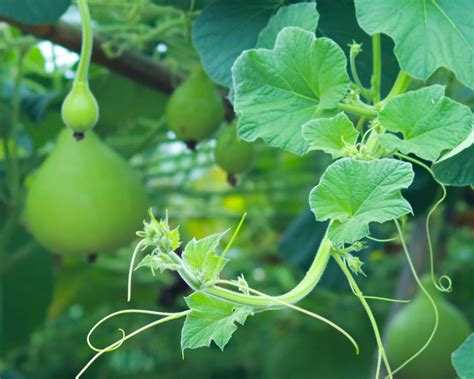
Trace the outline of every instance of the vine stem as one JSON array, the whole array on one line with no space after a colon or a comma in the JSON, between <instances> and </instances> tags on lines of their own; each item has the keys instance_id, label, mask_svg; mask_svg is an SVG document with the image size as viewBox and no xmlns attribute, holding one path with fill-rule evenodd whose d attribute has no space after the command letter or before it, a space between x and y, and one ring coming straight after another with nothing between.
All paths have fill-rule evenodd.
<instances>
[{"instance_id":1,"label":"vine stem","mask_svg":"<svg viewBox=\"0 0 474 379\"><path fill-rule=\"evenodd\" d=\"M93 358L86 364L76 376L76 379L80 378L85 371L103 354L114 350L121 346L124 342L138 334L157 325L183 317L189 314L192 310L186 310L186 311L175 313L167 317L157 320L142 327L138 329L127 335L126 336L122 329L123 336L121 339L113 343L104 349L101 350L95 354Z\"/></svg>"},{"instance_id":2,"label":"vine stem","mask_svg":"<svg viewBox=\"0 0 474 379\"><path fill-rule=\"evenodd\" d=\"M368 316L372 326L374 332L378 347L379 352L386 367L388 374L389 379L393 377L389 362L383 345L381 335L376 321L372 311L362 292L361 291L358 286L357 283L341 257L336 254L333 254L333 257L345 275L348 281L351 288L353 289L354 293L359 300L363 306Z\"/></svg>"},{"instance_id":3,"label":"vine stem","mask_svg":"<svg viewBox=\"0 0 474 379\"><path fill-rule=\"evenodd\" d=\"M365 104L363 106L361 105L357 105L345 103L339 103L338 107L342 110L351 113L361 116L372 118L376 117L378 115L378 111L374 108Z\"/></svg>"},{"instance_id":4,"label":"vine stem","mask_svg":"<svg viewBox=\"0 0 474 379\"><path fill-rule=\"evenodd\" d=\"M204 288L202 291L210 295L223 300L234 303L255 308L261 308L266 309L275 308L276 304L281 303L287 303L292 304L296 303L308 295L315 287L323 274L331 256L332 245L327 235L326 231L312 264L302 280L291 290L284 294L277 296L267 297L259 295L250 295L214 286ZM186 282L190 279L183 276L183 269L177 270ZM190 273L184 273L186 276Z\"/></svg>"},{"instance_id":5,"label":"vine stem","mask_svg":"<svg viewBox=\"0 0 474 379\"><path fill-rule=\"evenodd\" d=\"M392 88L386 98L376 104L377 107L381 109L393 98L398 95L402 94L407 91L405 90L407 89L411 79L407 73L405 71L401 70L397 76Z\"/></svg>"},{"instance_id":6,"label":"vine stem","mask_svg":"<svg viewBox=\"0 0 474 379\"><path fill-rule=\"evenodd\" d=\"M79 83L87 83L88 79L88 74L89 66L91 58L93 45L93 36L91 24L91 18L87 2L87 0L77 0L77 3L81 17L82 23L82 41L81 48L80 59L74 84Z\"/></svg>"},{"instance_id":7,"label":"vine stem","mask_svg":"<svg viewBox=\"0 0 474 379\"><path fill-rule=\"evenodd\" d=\"M217 280L214 284L230 285L247 291L266 298L278 304L289 308L299 312L323 322L332 327L342 334L351 342L355 349L357 354L359 354L359 349L358 345L352 336L340 326L328 319L320 315L293 304L282 301L277 298L268 295L264 293L244 285L232 281L226 280Z\"/></svg>"},{"instance_id":8,"label":"vine stem","mask_svg":"<svg viewBox=\"0 0 474 379\"><path fill-rule=\"evenodd\" d=\"M372 88L372 96L374 103L378 103L380 100L381 78L382 65L381 56L381 44L380 35L381 34L377 33L372 36L373 59L373 63Z\"/></svg>"},{"instance_id":9,"label":"vine stem","mask_svg":"<svg viewBox=\"0 0 474 379\"><path fill-rule=\"evenodd\" d=\"M393 374L399 371L408 364L421 354L428 346L431 342L437 330L439 322L439 313L436 304L433 299L429 293L425 288L421 282L419 278L413 263L400 227L398 220L394 220L400 239L409 266L413 276L419 287L427 298L432 306L434 311L435 319L435 323L432 331L428 339L425 343L419 350L403 363L399 367L393 371Z\"/></svg>"}]
</instances>

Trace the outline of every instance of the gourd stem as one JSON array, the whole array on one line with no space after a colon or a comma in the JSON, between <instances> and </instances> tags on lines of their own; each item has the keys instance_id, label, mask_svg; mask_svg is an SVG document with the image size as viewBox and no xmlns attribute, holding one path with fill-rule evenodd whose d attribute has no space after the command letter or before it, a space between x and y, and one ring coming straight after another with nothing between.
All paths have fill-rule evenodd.
<instances>
[{"instance_id":1,"label":"gourd stem","mask_svg":"<svg viewBox=\"0 0 474 379\"><path fill-rule=\"evenodd\" d=\"M190 272L181 266L178 272L186 283L196 290L200 290L214 297L233 303L256 308L268 309L269 308L280 308L282 302L293 304L298 302L310 293L318 283L326 267L331 255L332 245L327 235L326 231L312 264L302 280L291 290L279 296L270 297L246 294L215 286L211 286L203 288L195 287L197 281Z\"/></svg>"},{"instance_id":2,"label":"gourd stem","mask_svg":"<svg viewBox=\"0 0 474 379\"><path fill-rule=\"evenodd\" d=\"M79 63L76 77L74 83L87 83L88 79L88 71L92 53L93 40L93 36L91 24L91 18L87 2L87 0L77 0L77 3L81 17L82 23L82 39L80 59Z\"/></svg>"}]
</instances>

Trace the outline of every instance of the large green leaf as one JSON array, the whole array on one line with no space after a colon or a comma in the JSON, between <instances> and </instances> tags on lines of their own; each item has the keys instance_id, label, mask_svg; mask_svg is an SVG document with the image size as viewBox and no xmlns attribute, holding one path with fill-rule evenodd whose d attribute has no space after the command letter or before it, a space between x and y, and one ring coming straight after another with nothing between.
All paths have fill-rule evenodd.
<instances>
[{"instance_id":1,"label":"large green leaf","mask_svg":"<svg viewBox=\"0 0 474 379\"><path fill-rule=\"evenodd\" d=\"M474 184L474 128L470 135L459 145L448 153L443 156L434 164L432 168L436 178L445 184L453 186L465 186Z\"/></svg>"},{"instance_id":2,"label":"large green leaf","mask_svg":"<svg viewBox=\"0 0 474 379\"><path fill-rule=\"evenodd\" d=\"M230 303L209 296L199 292L196 292L186 298L186 302L191 310L191 313L187 316L182 330L181 345L182 350L203 347L209 347L213 340L222 351L228 342L237 328L236 323L243 325L249 315L253 314L251 309L246 307L237 307Z\"/></svg>"},{"instance_id":3,"label":"large green leaf","mask_svg":"<svg viewBox=\"0 0 474 379\"><path fill-rule=\"evenodd\" d=\"M301 3L293 4L280 8L276 14L272 17L265 28L260 33L257 43L257 48L262 48L273 49L278 33L284 28L290 26L297 26L309 31L315 32L318 24L319 16L315 2L309 2L305 3Z\"/></svg>"},{"instance_id":4,"label":"large green leaf","mask_svg":"<svg viewBox=\"0 0 474 379\"><path fill-rule=\"evenodd\" d=\"M334 159L344 156L345 149L356 143L359 133L355 128L351 120L343 113L341 113L331 118L322 118L310 121L303 126L302 132L303 138L309 143L309 150L321 150L329 154L331 154Z\"/></svg>"},{"instance_id":5,"label":"large green leaf","mask_svg":"<svg viewBox=\"0 0 474 379\"><path fill-rule=\"evenodd\" d=\"M474 24L472 20L472 0L355 0L357 16L360 26L369 34L384 33L390 36L396 44L395 53L400 63L401 68L413 76L420 79L427 79L438 67L445 67L453 71L461 82L474 89L473 65L474 61Z\"/></svg>"},{"instance_id":6,"label":"large green leaf","mask_svg":"<svg viewBox=\"0 0 474 379\"><path fill-rule=\"evenodd\" d=\"M11 17L17 21L30 24L53 23L64 13L69 6L71 2L70 0L2 0L0 3L0 16Z\"/></svg>"},{"instance_id":7,"label":"large green leaf","mask_svg":"<svg viewBox=\"0 0 474 379\"><path fill-rule=\"evenodd\" d=\"M435 85L395 97L380 113L379 119L383 127L392 132L401 132L403 139L391 134L387 134L380 137L380 144L389 149L397 149L406 154L412 153L426 160L435 161L444 150L452 149L464 140L470 134L472 114L469 108L444 96L444 86Z\"/></svg>"},{"instance_id":8,"label":"large green leaf","mask_svg":"<svg viewBox=\"0 0 474 379\"><path fill-rule=\"evenodd\" d=\"M231 68L236 58L245 50L255 47L259 33L265 26L272 15L282 2L277 0L217 0L202 10L194 23L192 37L194 45L200 56L203 65L210 77L220 84L230 87L232 83Z\"/></svg>"},{"instance_id":9,"label":"large green leaf","mask_svg":"<svg viewBox=\"0 0 474 379\"><path fill-rule=\"evenodd\" d=\"M234 89L234 109L239 116L238 133L243 140L252 141L260 137L269 145L281 148L300 155L306 152L307 144L301 133L301 127L311 119L327 116L345 95L349 86L349 78L346 72L346 59L341 49L332 41L326 38L316 39L314 33L295 27L286 27L279 33L273 50L257 49L246 51L237 59L233 67Z\"/></svg>"},{"instance_id":10,"label":"large green leaf","mask_svg":"<svg viewBox=\"0 0 474 379\"><path fill-rule=\"evenodd\" d=\"M456 351L452 353L452 361L457 373L461 379L470 379L474 378L474 334L471 334L464 342Z\"/></svg>"},{"instance_id":11,"label":"large green leaf","mask_svg":"<svg viewBox=\"0 0 474 379\"><path fill-rule=\"evenodd\" d=\"M411 206L401 195L401 189L406 188L412 183L414 176L411 164L392 159L381 159L370 161L362 161L346 158L334 162L322 176L319 184L311 191L309 200L310 206L316 217L319 221L333 220L329 230L329 237L333 242L338 244L354 242L370 234L369 223L374 222L382 223L412 212Z\"/></svg>"}]
</instances>

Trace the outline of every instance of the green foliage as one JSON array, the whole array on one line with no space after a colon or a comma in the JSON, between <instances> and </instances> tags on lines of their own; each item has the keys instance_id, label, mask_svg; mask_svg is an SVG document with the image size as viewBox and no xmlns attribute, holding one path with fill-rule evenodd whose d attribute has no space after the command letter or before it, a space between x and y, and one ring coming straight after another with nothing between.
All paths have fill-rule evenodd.
<instances>
[{"instance_id":1,"label":"green foliage","mask_svg":"<svg viewBox=\"0 0 474 379\"><path fill-rule=\"evenodd\" d=\"M237 307L230 303L220 300L214 298L204 294L197 292L186 298L186 302L191 311L187 317L182 330L181 343L183 354L185 349L192 349L202 347L209 347L213 340L222 351L237 328L237 324L244 325L247 317L253 315L252 309L245 307Z\"/></svg>"},{"instance_id":2,"label":"green foliage","mask_svg":"<svg viewBox=\"0 0 474 379\"><path fill-rule=\"evenodd\" d=\"M474 334L471 334L463 343L452 355L452 361L457 373L461 379L468 379L474 376L474 363L472 358L474 355Z\"/></svg>"},{"instance_id":3,"label":"green foliage","mask_svg":"<svg viewBox=\"0 0 474 379\"><path fill-rule=\"evenodd\" d=\"M298 27L315 33L318 24L319 16L314 2L309 2L307 3L299 3L281 7L275 15L271 17L268 23L261 31L259 35L256 47L259 48L273 49L277 36L282 29L289 26Z\"/></svg>"},{"instance_id":4,"label":"green foliage","mask_svg":"<svg viewBox=\"0 0 474 379\"><path fill-rule=\"evenodd\" d=\"M444 87L435 85L401 95L390 101L384 109L380 112L379 119L383 127L392 132L400 132L403 138L401 139L390 133L379 137L379 142L389 150L399 150L406 154L412 153L426 160L435 161L443 151L453 148L459 144L468 136L472 129L471 124L472 114L468 107L444 96Z\"/></svg>"},{"instance_id":5,"label":"green foliage","mask_svg":"<svg viewBox=\"0 0 474 379\"><path fill-rule=\"evenodd\" d=\"M203 284L210 282L216 279L220 274L227 260L216 254L220 241L225 233L221 233L219 234L214 234L198 240L194 239L189 242L186 246L183 253L183 262L186 268L195 274L199 281Z\"/></svg>"},{"instance_id":6,"label":"green foliage","mask_svg":"<svg viewBox=\"0 0 474 379\"><path fill-rule=\"evenodd\" d=\"M356 150L355 145L360 133L355 128L350 119L344 113L340 113L331 118L323 118L310 121L303 126L302 133L303 137L309 144L308 150L321 150L326 153L331 154L333 159L347 156Z\"/></svg>"},{"instance_id":7,"label":"green foliage","mask_svg":"<svg viewBox=\"0 0 474 379\"><path fill-rule=\"evenodd\" d=\"M326 116L336 108L340 100L344 97L349 86L349 79L345 70L346 61L343 51L332 41L325 38L316 39L313 33L294 27L287 27L280 32L273 50L262 49L250 50L243 53L235 63L233 68L234 82L234 109L239 116L238 133L243 140L252 141L260 137L268 144L301 155L307 150L307 144L300 133L302 125L314 118Z\"/></svg>"},{"instance_id":8,"label":"green foliage","mask_svg":"<svg viewBox=\"0 0 474 379\"><path fill-rule=\"evenodd\" d=\"M414 175L410 164L391 159L382 159L371 161L360 161L346 158L335 162L324 173L319 184L310 193L310 206L319 221L334 220L329 228L329 238L336 244L349 243L359 240L369 235L369 224L373 222L381 223L398 218L412 212L411 206L401 195L400 190L407 187L412 183Z\"/></svg>"},{"instance_id":9,"label":"green foliage","mask_svg":"<svg viewBox=\"0 0 474 379\"><path fill-rule=\"evenodd\" d=\"M231 67L236 59L244 50L255 47L260 32L281 2L277 0L239 0L235 1L217 0L206 7L196 19L193 29L193 43L200 56L203 66L213 80L228 87L232 86Z\"/></svg>"},{"instance_id":10,"label":"green foliage","mask_svg":"<svg viewBox=\"0 0 474 379\"><path fill-rule=\"evenodd\" d=\"M472 64L474 57L473 35L474 31L469 10L473 4L468 0L464 0L452 2L444 2L420 0L388 0L355 0L358 20L361 26L368 34L385 33L393 39L396 45L394 51L399 61L401 68L414 77L421 79L427 79L438 67L446 67L454 72L459 80L469 87L474 88L474 77L472 73ZM394 13L394 9L401 10Z\"/></svg>"},{"instance_id":11,"label":"green foliage","mask_svg":"<svg viewBox=\"0 0 474 379\"><path fill-rule=\"evenodd\" d=\"M27 0L3 0L0 4L0 15L3 16L10 17L20 22L32 24L38 24L53 23L64 13L71 3L71 0L37 0L33 1Z\"/></svg>"},{"instance_id":12,"label":"green foliage","mask_svg":"<svg viewBox=\"0 0 474 379\"><path fill-rule=\"evenodd\" d=\"M455 148L440 158L433 166L433 171L437 179L446 184L452 186L457 186L461 187L474 184L474 161L472 158L474 155L474 131L472 131L470 135L460 144Z\"/></svg>"}]
</instances>

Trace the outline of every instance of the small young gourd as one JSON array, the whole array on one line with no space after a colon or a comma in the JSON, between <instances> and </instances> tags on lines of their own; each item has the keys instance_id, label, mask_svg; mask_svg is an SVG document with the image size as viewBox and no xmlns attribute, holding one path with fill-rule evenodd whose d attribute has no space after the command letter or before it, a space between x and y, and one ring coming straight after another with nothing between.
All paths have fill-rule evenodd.
<instances>
[{"instance_id":1,"label":"small young gourd","mask_svg":"<svg viewBox=\"0 0 474 379\"><path fill-rule=\"evenodd\" d=\"M217 138L214 154L215 160L217 165L227 172L229 183L233 182L236 174L239 174L249 169L252 164L254 157L254 148L253 144L240 140L237 135L236 122L233 122L231 125L221 130Z\"/></svg>"},{"instance_id":2,"label":"small young gourd","mask_svg":"<svg viewBox=\"0 0 474 379\"><path fill-rule=\"evenodd\" d=\"M77 140L81 140L84 136L85 132L93 128L97 123L99 116L99 110L97 102L94 96L90 90L87 82L75 82L71 90L65 99L63 103L61 111L64 124L73 131L73 134Z\"/></svg>"},{"instance_id":3,"label":"small young gourd","mask_svg":"<svg viewBox=\"0 0 474 379\"><path fill-rule=\"evenodd\" d=\"M425 287L434 299L439 311L439 327L431 343L419 356L400 371L399 378L434 379L444 379L457 378L451 363L451 353L456 350L470 333L471 329L466 317L455 307L443 298L442 294L436 290L429 277L424 277L422 281ZM387 352L393 368L401 364L412 356L427 340L431 333L435 320L434 312L431 304L425 295L420 290L412 302L404 307L391 321L388 327L386 342Z\"/></svg>"},{"instance_id":4,"label":"small young gourd","mask_svg":"<svg viewBox=\"0 0 474 379\"><path fill-rule=\"evenodd\" d=\"M166 113L169 129L175 133L177 137L192 146L201 140L210 137L217 129L224 119L224 115L225 111L223 101L214 84L208 77L202 68L198 66L183 83L178 86L169 99L166 109Z\"/></svg>"},{"instance_id":5,"label":"small young gourd","mask_svg":"<svg viewBox=\"0 0 474 379\"><path fill-rule=\"evenodd\" d=\"M141 180L125 161L98 138L93 132L89 131L83 141L77 142L68 130L64 129L59 136L58 143L47 159L32 178L27 198L25 215L28 227L37 240L45 247L58 254L86 254L111 251L131 241L140 225L144 217L147 204L145 190Z\"/></svg>"}]
</instances>

